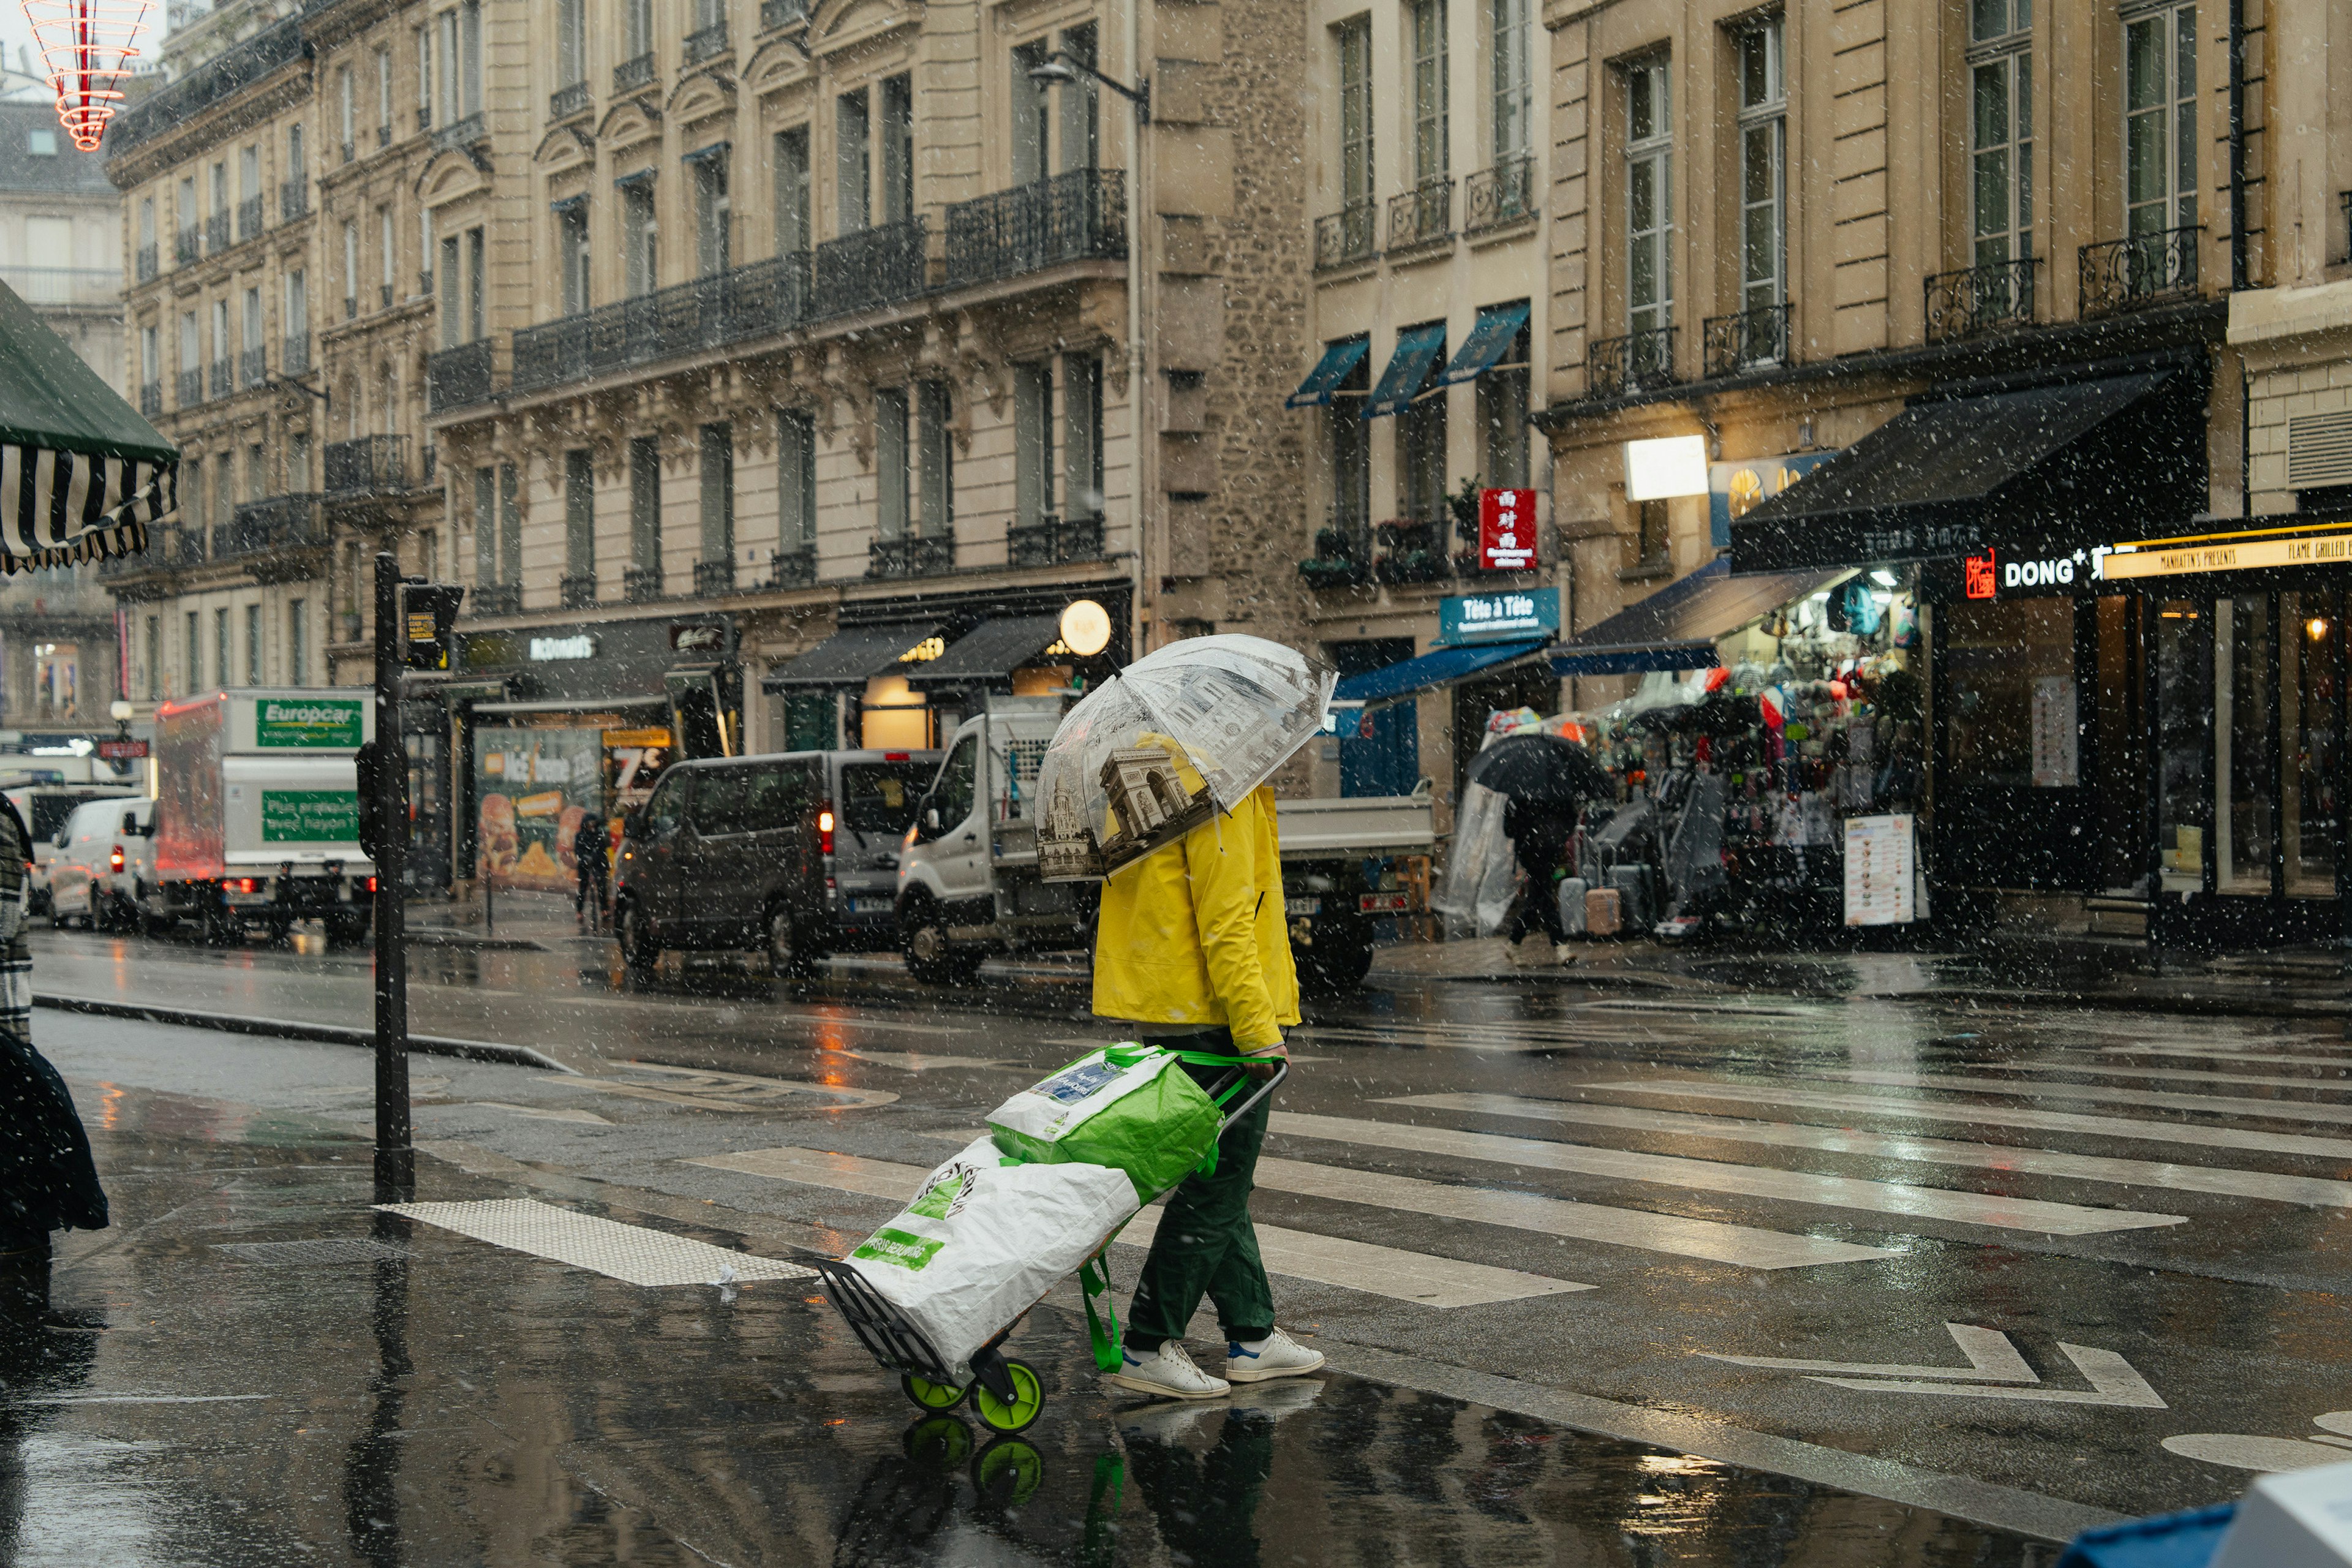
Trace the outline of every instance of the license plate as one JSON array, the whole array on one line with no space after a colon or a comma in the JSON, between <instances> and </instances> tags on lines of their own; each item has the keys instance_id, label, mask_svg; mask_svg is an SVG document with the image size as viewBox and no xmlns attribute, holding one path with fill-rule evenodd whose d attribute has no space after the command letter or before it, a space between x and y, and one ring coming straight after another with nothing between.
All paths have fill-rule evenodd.
<instances>
[{"instance_id":1,"label":"license plate","mask_svg":"<svg viewBox=\"0 0 2352 1568\"><path fill-rule=\"evenodd\" d=\"M856 913L888 913L895 908L893 900L887 898L853 898L850 901L851 911Z\"/></svg>"},{"instance_id":2,"label":"license plate","mask_svg":"<svg viewBox=\"0 0 2352 1568\"><path fill-rule=\"evenodd\" d=\"M1377 892L1360 895L1357 902L1360 913L1403 913L1409 909L1409 895L1404 890L1388 892Z\"/></svg>"},{"instance_id":3,"label":"license plate","mask_svg":"<svg viewBox=\"0 0 2352 1568\"><path fill-rule=\"evenodd\" d=\"M1286 913L1292 916L1314 916L1319 913L1321 906L1321 899L1315 897L1291 898L1286 900Z\"/></svg>"}]
</instances>

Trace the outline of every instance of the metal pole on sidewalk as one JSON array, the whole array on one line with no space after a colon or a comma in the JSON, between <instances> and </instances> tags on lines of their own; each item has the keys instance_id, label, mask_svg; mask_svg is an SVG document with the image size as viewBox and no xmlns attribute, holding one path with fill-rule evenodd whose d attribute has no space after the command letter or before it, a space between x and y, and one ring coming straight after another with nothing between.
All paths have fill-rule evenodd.
<instances>
[{"instance_id":1,"label":"metal pole on sidewalk","mask_svg":"<svg viewBox=\"0 0 2352 1568\"><path fill-rule=\"evenodd\" d=\"M395 555L380 552L374 561L376 734L381 760L374 782L381 841L376 859L375 946L375 1040L376 1137L373 1173L380 1195L413 1196L415 1178L407 1052L407 1007L404 921L404 865L409 837L406 755L401 737L400 701L403 665L401 578Z\"/></svg>"}]
</instances>

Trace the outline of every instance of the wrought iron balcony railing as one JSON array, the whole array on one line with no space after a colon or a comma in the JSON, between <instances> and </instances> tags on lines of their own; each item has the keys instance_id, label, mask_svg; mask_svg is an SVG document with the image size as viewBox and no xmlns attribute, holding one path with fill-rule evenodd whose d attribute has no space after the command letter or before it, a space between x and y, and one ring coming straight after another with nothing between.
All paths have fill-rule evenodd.
<instances>
[{"instance_id":1,"label":"wrought iron balcony railing","mask_svg":"<svg viewBox=\"0 0 2352 1568\"><path fill-rule=\"evenodd\" d=\"M1431 179L1389 200L1387 247L1391 253L1450 239L1453 185L1451 178Z\"/></svg>"},{"instance_id":2,"label":"wrought iron balcony railing","mask_svg":"<svg viewBox=\"0 0 2352 1568\"><path fill-rule=\"evenodd\" d=\"M1448 526L1446 521L1402 519L1381 523L1375 531L1375 542L1380 552L1374 563L1374 575L1383 584L1401 585L1444 581L1453 576L1453 565L1447 544Z\"/></svg>"},{"instance_id":3,"label":"wrought iron balcony railing","mask_svg":"<svg viewBox=\"0 0 2352 1568\"><path fill-rule=\"evenodd\" d=\"M325 493L331 499L398 492L407 489L406 436L377 435L329 443L323 449Z\"/></svg>"},{"instance_id":4,"label":"wrought iron balcony railing","mask_svg":"<svg viewBox=\"0 0 2352 1568\"><path fill-rule=\"evenodd\" d=\"M1637 331L1617 338L1596 341L1589 346L1587 363L1587 396L1594 399L1626 395L1672 384L1677 380L1675 365L1675 327L1667 326Z\"/></svg>"},{"instance_id":5,"label":"wrought iron balcony railing","mask_svg":"<svg viewBox=\"0 0 2352 1568\"><path fill-rule=\"evenodd\" d=\"M805 25L809 19L807 0L762 0L760 12L760 25L762 32Z\"/></svg>"},{"instance_id":6,"label":"wrought iron balcony railing","mask_svg":"<svg viewBox=\"0 0 2352 1568\"><path fill-rule=\"evenodd\" d=\"M1315 268L1319 270L1336 268L1368 259L1375 254L1377 207L1370 199L1349 205L1338 213L1318 218L1315 234Z\"/></svg>"},{"instance_id":7,"label":"wrought iron balcony railing","mask_svg":"<svg viewBox=\"0 0 2352 1568\"><path fill-rule=\"evenodd\" d=\"M135 256L135 277L137 281L142 283L153 280L159 276L160 271L157 245L152 244L138 247Z\"/></svg>"},{"instance_id":8,"label":"wrought iron balcony railing","mask_svg":"<svg viewBox=\"0 0 2352 1568\"><path fill-rule=\"evenodd\" d=\"M247 389L260 386L267 378L266 349L257 346L241 351L238 364L239 385Z\"/></svg>"},{"instance_id":9,"label":"wrought iron balcony railing","mask_svg":"<svg viewBox=\"0 0 2352 1568\"><path fill-rule=\"evenodd\" d=\"M448 125L438 128L433 133L433 145L436 152L467 149L489 140L486 120L481 111L478 110Z\"/></svg>"},{"instance_id":10,"label":"wrought iron balcony railing","mask_svg":"<svg viewBox=\"0 0 2352 1568\"><path fill-rule=\"evenodd\" d=\"M598 584L596 575L593 573L566 574L559 581L561 608L569 609L591 607L597 603Z\"/></svg>"},{"instance_id":11,"label":"wrought iron balcony railing","mask_svg":"<svg viewBox=\"0 0 2352 1568\"><path fill-rule=\"evenodd\" d=\"M878 309L920 297L928 289L928 219L919 216L898 222L877 226L820 244L814 254L811 315L822 319Z\"/></svg>"},{"instance_id":12,"label":"wrought iron balcony railing","mask_svg":"<svg viewBox=\"0 0 2352 1568\"><path fill-rule=\"evenodd\" d=\"M1008 528L1008 563L1014 567L1046 566L1100 559L1104 551L1105 523L1101 516L1064 519L1047 515L1032 523Z\"/></svg>"},{"instance_id":13,"label":"wrought iron balcony railing","mask_svg":"<svg viewBox=\"0 0 2352 1568\"><path fill-rule=\"evenodd\" d=\"M1533 159L1524 155L1503 160L1491 167L1470 175L1465 182L1463 232L1473 235L1531 216L1538 210Z\"/></svg>"},{"instance_id":14,"label":"wrought iron balcony railing","mask_svg":"<svg viewBox=\"0 0 2352 1568\"><path fill-rule=\"evenodd\" d=\"M796 252L521 330L513 334L512 391L527 394L616 370L782 332L809 319L809 256Z\"/></svg>"},{"instance_id":15,"label":"wrought iron balcony railing","mask_svg":"<svg viewBox=\"0 0 2352 1568\"><path fill-rule=\"evenodd\" d=\"M549 114L551 120L560 121L588 110L592 106L589 84L583 79L562 88L551 95Z\"/></svg>"},{"instance_id":16,"label":"wrought iron balcony railing","mask_svg":"<svg viewBox=\"0 0 2352 1568\"><path fill-rule=\"evenodd\" d=\"M199 368L179 371L175 378L175 405L182 408L195 406L205 402L204 372Z\"/></svg>"},{"instance_id":17,"label":"wrought iron balcony railing","mask_svg":"<svg viewBox=\"0 0 2352 1568\"><path fill-rule=\"evenodd\" d=\"M626 602L633 604L656 602L664 597L664 570L658 565L646 567L630 566L624 571L624 595Z\"/></svg>"},{"instance_id":18,"label":"wrought iron balcony railing","mask_svg":"<svg viewBox=\"0 0 2352 1568\"><path fill-rule=\"evenodd\" d=\"M1313 588L1352 587L1366 584L1371 580L1373 554L1371 531L1365 520L1352 508L1332 507L1326 525L1316 532L1314 554L1299 563L1299 574Z\"/></svg>"},{"instance_id":19,"label":"wrought iron balcony railing","mask_svg":"<svg viewBox=\"0 0 2352 1568\"><path fill-rule=\"evenodd\" d=\"M211 363L208 368L207 387L209 398L217 399L231 395L236 389L235 367L232 361L223 358Z\"/></svg>"},{"instance_id":20,"label":"wrought iron balcony railing","mask_svg":"<svg viewBox=\"0 0 2352 1568\"><path fill-rule=\"evenodd\" d=\"M1703 321L1703 374L1711 378L1748 370L1787 363L1790 357L1791 303L1778 303Z\"/></svg>"},{"instance_id":21,"label":"wrought iron balcony railing","mask_svg":"<svg viewBox=\"0 0 2352 1568\"><path fill-rule=\"evenodd\" d=\"M771 557L771 586L776 588L805 587L814 584L816 574L816 554L814 545L809 544L788 550L775 551Z\"/></svg>"},{"instance_id":22,"label":"wrought iron balcony railing","mask_svg":"<svg viewBox=\"0 0 2352 1568\"><path fill-rule=\"evenodd\" d=\"M281 360L283 374L292 377L308 374L311 365L310 331L305 331L287 334L281 341Z\"/></svg>"},{"instance_id":23,"label":"wrought iron balcony railing","mask_svg":"<svg viewBox=\"0 0 2352 1568\"><path fill-rule=\"evenodd\" d=\"M228 212L221 211L208 215L205 222L205 252L211 254L226 249L231 244L231 218Z\"/></svg>"},{"instance_id":24,"label":"wrought iron balcony railing","mask_svg":"<svg viewBox=\"0 0 2352 1568\"><path fill-rule=\"evenodd\" d=\"M240 242L258 237L264 230L264 198L257 194L239 201L236 210L236 225L237 237Z\"/></svg>"},{"instance_id":25,"label":"wrought iron balcony railing","mask_svg":"<svg viewBox=\"0 0 2352 1568\"><path fill-rule=\"evenodd\" d=\"M478 584L469 590L464 607L467 614L476 616L510 616L521 613L523 607L523 588L520 583L499 584Z\"/></svg>"},{"instance_id":26,"label":"wrought iron balcony railing","mask_svg":"<svg viewBox=\"0 0 2352 1568\"><path fill-rule=\"evenodd\" d=\"M488 337L428 355L425 364L429 413L467 406L488 401L493 395L494 340Z\"/></svg>"},{"instance_id":27,"label":"wrought iron balcony railing","mask_svg":"<svg viewBox=\"0 0 2352 1568\"><path fill-rule=\"evenodd\" d=\"M201 257L200 231L194 227L182 228L176 233L174 248L175 265L183 267L194 264Z\"/></svg>"},{"instance_id":28,"label":"wrought iron balcony railing","mask_svg":"<svg viewBox=\"0 0 2352 1568\"><path fill-rule=\"evenodd\" d=\"M236 505L229 522L216 531L213 560L226 562L257 556L277 556L289 551L324 546L330 537L320 515L318 494L296 492Z\"/></svg>"},{"instance_id":29,"label":"wrought iron balcony railing","mask_svg":"<svg viewBox=\"0 0 2352 1568\"><path fill-rule=\"evenodd\" d=\"M651 51L621 62L614 69L613 82L614 93L626 92L650 85L655 79L655 58Z\"/></svg>"},{"instance_id":30,"label":"wrought iron balcony railing","mask_svg":"<svg viewBox=\"0 0 2352 1568\"><path fill-rule=\"evenodd\" d=\"M701 63L727 51L729 45L729 29L726 22L721 20L712 25L688 33L683 41L683 62L689 66Z\"/></svg>"},{"instance_id":31,"label":"wrought iron balcony railing","mask_svg":"<svg viewBox=\"0 0 2352 1568\"><path fill-rule=\"evenodd\" d=\"M163 412L163 387L159 379L142 384L140 392L140 410L142 416L152 419L161 416Z\"/></svg>"},{"instance_id":32,"label":"wrought iron balcony railing","mask_svg":"<svg viewBox=\"0 0 2352 1568\"><path fill-rule=\"evenodd\" d=\"M945 216L945 283L950 289L1013 277L1066 262L1087 259L1124 259L1127 253L1123 170L1076 170L948 207Z\"/></svg>"},{"instance_id":33,"label":"wrought iron balcony railing","mask_svg":"<svg viewBox=\"0 0 2352 1568\"><path fill-rule=\"evenodd\" d=\"M698 561L694 565L694 593L696 597L715 597L734 592L736 584L735 563L730 556L713 560Z\"/></svg>"},{"instance_id":34,"label":"wrought iron balcony railing","mask_svg":"<svg viewBox=\"0 0 2352 1568\"><path fill-rule=\"evenodd\" d=\"M202 527L182 528L176 536L173 550L173 563L183 567L201 566L207 559L207 542Z\"/></svg>"},{"instance_id":35,"label":"wrought iron balcony railing","mask_svg":"<svg viewBox=\"0 0 2352 1568\"><path fill-rule=\"evenodd\" d=\"M915 578L941 574L952 571L954 540L950 537L908 537L888 540L877 539L870 542L866 577L880 579Z\"/></svg>"},{"instance_id":36,"label":"wrought iron balcony railing","mask_svg":"<svg viewBox=\"0 0 2352 1568\"><path fill-rule=\"evenodd\" d=\"M1926 339L1931 343L1954 341L2030 324L2034 319L2038 258L2030 257L1929 275L1924 280Z\"/></svg>"},{"instance_id":37,"label":"wrought iron balcony railing","mask_svg":"<svg viewBox=\"0 0 2352 1568\"><path fill-rule=\"evenodd\" d=\"M2084 317L2105 314L2171 300L2193 298L2199 293L2199 250L2203 232L2202 225L2132 235L2123 239L2082 247L2078 254L2079 311Z\"/></svg>"},{"instance_id":38,"label":"wrought iron balcony railing","mask_svg":"<svg viewBox=\"0 0 2352 1568\"><path fill-rule=\"evenodd\" d=\"M291 222L307 216L310 209L308 175L303 175L281 183L279 187L281 223Z\"/></svg>"}]
</instances>

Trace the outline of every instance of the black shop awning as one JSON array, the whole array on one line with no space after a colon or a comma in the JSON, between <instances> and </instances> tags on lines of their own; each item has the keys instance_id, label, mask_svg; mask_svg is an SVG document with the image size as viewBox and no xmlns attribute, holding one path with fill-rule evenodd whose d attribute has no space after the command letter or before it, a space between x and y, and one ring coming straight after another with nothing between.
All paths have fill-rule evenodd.
<instances>
[{"instance_id":1,"label":"black shop awning","mask_svg":"<svg viewBox=\"0 0 2352 1568\"><path fill-rule=\"evenodd\" d=\"M1012 671L1032 664L1059 638L1057 616L1050 615L1002 616L987 620L947 647L940 658L908 668L908 686L918 691L996 688L1010 689Z\"/></svg>"},{"instance_id":2,"label":"black shop awning","mask_svg":"<svg viewBox=\"0 0 2352 1568\"><path fill-rule=\"evenodd\" d=\"M1775 610L1802 599L1851 574L1848 569L1734 576L1726 560L1719 559L1578 634L1553 650L1550 668L1559 676L1596 676L1710 668L1719 664L1716 643Z\"/></svg>"},{"instance_id":3,"label":"black shop awning","mask_svg":"<svg viewBox=\"0 0 2352 1568\"><path fill-rule=\"evenodd\" d=\"M761 682L761 690L769 695L862 687L870 678L891 671L905 655L941 631L941 622L929 619L845 626L807 652L770 672Z\"/></svg>"},{"instance_id":4,"label":"black shop awning","mask_svg":"<svg viewBox=\"0 0 2352 1568\"><path fill-rule=\"evenodd\" d=\"M2189 369L2165 369L1917 402L1832 459L1732 522L1730 561L1735 573L1780 572L1954 558L1992 547L2004 556L2049 557L2102 542L2137 528L2142 519L2185 521L2205 503L2201 375Z\"/></svg>"}]
</instances>

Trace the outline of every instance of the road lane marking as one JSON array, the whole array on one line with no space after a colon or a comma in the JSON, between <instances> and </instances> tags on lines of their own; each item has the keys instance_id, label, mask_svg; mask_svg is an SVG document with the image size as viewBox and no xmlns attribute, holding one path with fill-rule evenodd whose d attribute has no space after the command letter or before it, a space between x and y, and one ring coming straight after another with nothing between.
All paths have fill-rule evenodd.
<instances>
[{"instance_id":1,"label":"road lane marking","mask_svg":"<svg viewBox=\"0 0 2352 1568\"><path fill-rule=\"evenodd\" d=\"M2128 1140L2352 1160L2352 1140L2228 1129L1940 1100L1808 1090L1773 1082L1723 1084L1672 1080L1619 1080L1585 1084L1582 1088L1613 1092L1736 1101L1747 1106L1784 1106L2024 1130L2080 1132Z\"/></svg>"},{"instance_id":2,"label":"road lane marking","mask_svg":"<svg viewBox=\"0 0 2352 1568\"><path fill-rule=\"evenodd\" d=\"M1946 1327L1973 1364L1969 1372L1900 1364L1839 1363L1731 1356L1704 1352L1696 1352L1710 1359L1764 1368L1804 1371L1810 1381L1856 1391L2144 1409L2165 1409L2166 1403L2126 1359L2114 1351L2060 1342L2058 1348L2093 1386L2087 1392L2043 1387L2004 1333L1967 1325L1947 1323ZM1990 1367L1991 1381L1972 1384L1945 1380L1975 1375ZM1822 1375L1824 1372L1864 1375Z\"/></svg>"},{"instance_id":3,"label":"road lane marking","mask_svg":"<svg viewBox=\"0 0 2352 1568\"><path fill-rule=\"evenodd\" d=\"M2351 1059L2342 1054L2327 1056L2278 1052L2261 1052L2220 1046L2140 1044L2095 1047L2102 1055L2154 1056L2279 1065L2346 1066Z\"/></svg>"},{"instance_id":4,"label":"road lane marking","mask_svg":"<svg viewBox=\"0 0 2352 1568\"><path fill-rule=\"evenodd\" d=\"M2303 1205L2352 1207L2352 1182L2161 1162L2088 1156L2061 1152L1862 1131L1479 1093L1446 1093L1393 1098L1384 1103L1682 1135L1988 1170L2254 1198Z\"/></svg>"},{"instance_id":5,"label":"road lane marking","mask_svg":"<svg viewBox=\"0 0 2352 1568\"><path fill-rule=\"evenodd\" d=\"M1916 1364L1853 1363L1797 1359L1741 1356L1708 1352L1697 1352L1705 1358L1748 1367L1811 1373L1856 1374L1935 1380L1977 1380L2030 1385L2041 1381L2005 1333L1979 1327L1948 1322L1945 1326L1970 1365L1964 1368L1945 1368Z\"/></svg>"},{"instance_id":6,"label":"road lane marking","mask_svg":"<svg viewBox=\"0 0 2352 1568\"><path fill-rule=\"evenodd\" d=\"M2048 1084L1951 1075L1872 1069L1820 1069L1819 1077L1876 1086L2011 1096L2016 1098L2069 1100L2201 1111L2215 1115L2328 1123L2352 1124L2352 1106L2082 1085Z\"/></svg>"},{"instance_id":7,"label":"road lane marking","mask_svg":"<svg viewBox=\"0 0 2352 1568\"><path fill-rule=\"evenodd\" d=\"M1825 1206L2042 1234L2077 1236L2184 1224L2185 1216L2061 1204L1632 1152L1580 1144L1515 1138L1386 1121L1276 1112L1271 1125L1276 1133L1618 1179L1811 1204Z\"/></svg>"},{"instance_id":8,"label":"road lane marking","mask_svg":"<svg viewBox=\"0 0 2352 1568\"><path fill-rule=\"evenodd\" d=\"M2352 1090L2352 1078L2329 1080L2308 1078L2230 1073L2182 1068L2145 1068L2100 1063L2003 1062L1974 1064L1980 1071L1986 1068L2011 1071L2175 1080L2251 1087ZM2347 1065L2342 1062L2312 1062L2312 1066L2334 1068L2340 1072Z\"/></svg>"},{"instance_id":9,"label":"road lane marking","mask_svg":"<svg viewBox=\"0 0 2352 1568\"><path fill-rule=\"evenodd\" d=\"M1591 1285L1260 1224L1255 1226L1262 1258L1269 1272L1434 1308L1452 1308L1591 1289ZM856 1193L903 1204L919 1187L931 1168L789 1146L687 1160L685 1163ZM1161 1213L1148 1207L1129 1221L1118 1238L1122 1245L1149 1247Z\"/></svg>"},{"instance_id":10,"label":"road lane marking","mask_svg":"<svg viewBox=\"0 0 2352 1568\"><path fill-rule=\"evenodd\" d=\"M379 1205L378 1208L499 1247L588 1270L646 1288L713 1283L729 1268L739 1281L813 1278L815 1271L798 1264L737 1251L668 1232L619 1222L528 1199Z\"/></svg>"}]
</instances>

